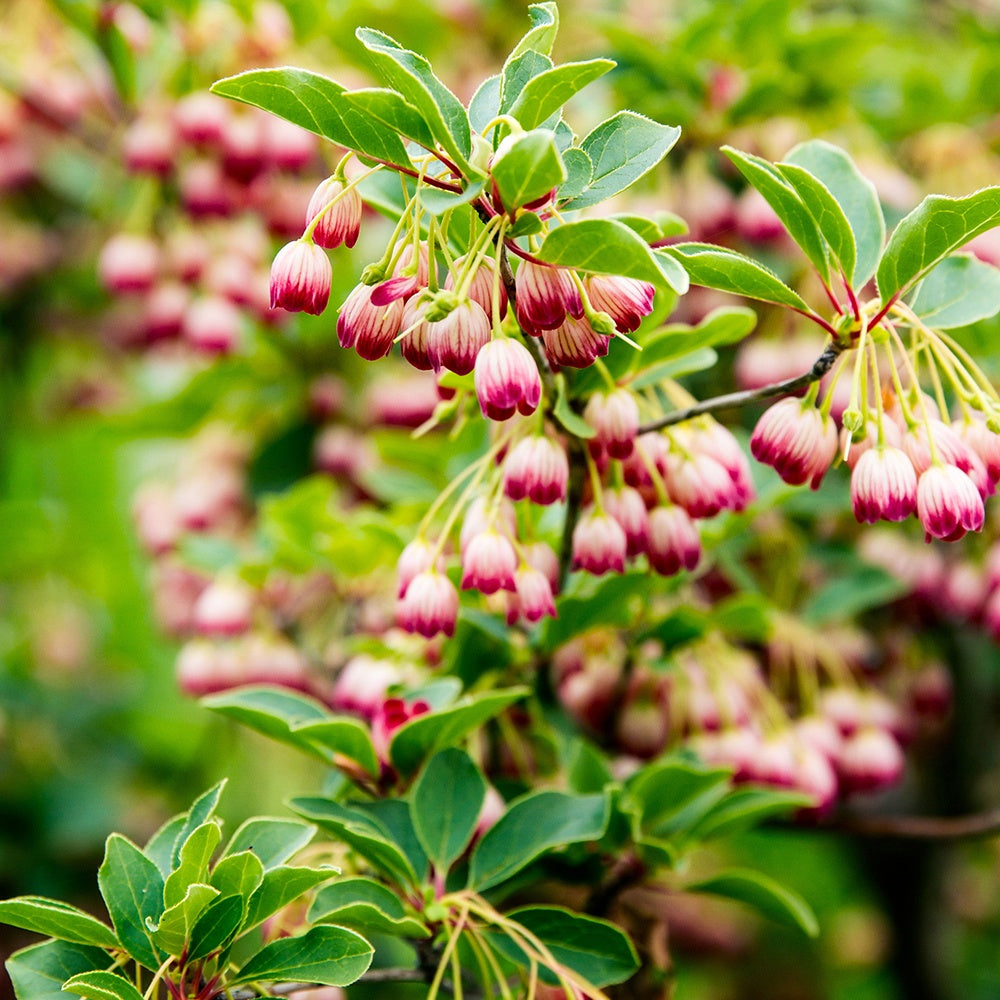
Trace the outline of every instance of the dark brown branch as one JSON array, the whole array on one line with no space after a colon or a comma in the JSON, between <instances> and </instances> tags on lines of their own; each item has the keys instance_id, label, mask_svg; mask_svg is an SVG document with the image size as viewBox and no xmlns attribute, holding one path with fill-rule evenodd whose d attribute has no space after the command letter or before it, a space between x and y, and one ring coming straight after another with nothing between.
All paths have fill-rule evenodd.
<instances>
[{"instance_id":1,"label":"dark brown branch","mask_svg":"<svg viewBox=\"0 0 1000 1000\"><path fill-rule=\"evenodd\" d=\"M919 840L956 840L982 838L1000 835L1000 808L982 813L955 817L884 816L880 817L849 816L831 823L823 828L861 837Z\"/></svg>"},{"instance_id":2,"label":"dark brown branch","mask_svg":"<svg viewBox=\"0 0 1000 1000\"><path fill-rule=\"evenodd\" d=\"M724 409L742 406L748 403L794 392L822 378L833 366L842 351L841 347L831 343L822 353L808 372L798 376L755 389L736 392L710 398L686 408L674 411L639 427L640 434L682 423L696 416Z\"/></svg>"}]
</instances>

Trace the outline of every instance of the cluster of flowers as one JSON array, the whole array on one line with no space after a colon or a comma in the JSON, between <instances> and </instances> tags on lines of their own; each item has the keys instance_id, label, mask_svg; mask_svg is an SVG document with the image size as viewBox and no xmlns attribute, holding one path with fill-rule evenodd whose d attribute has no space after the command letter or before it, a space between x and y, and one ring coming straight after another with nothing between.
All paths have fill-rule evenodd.
<instances>
[{"instance_id":1,"label":"cluster of flowers","mask_svg":"<svg viewBox=\"0 0 1000 1000\"><path fill-rule=\"evenodd\" d=\"M816 803L805 815L826 815L840 797L885 789L901 780L905 764L903 746L927 729L924 722L939 723L951 709L948 673L936 666L902 672L906 683L896 699L853 681L857 665L839 672L840 679L829 683L790 719L788 706L776 700L769 677L777 659L788 654L780 639L771 643L762 660L712 635L671 652L668 670L657 643L648 643L628 654L619 636L599 629L579 637L556 652L553 663L556 692L565 710L585 729L604 736L610 747L632 758L651 759L670 747L687 746L709 763L732 767L736 783L750 782L802 791ZM796 664L815 678L819 663ZM845 636L844 651L857 643ZM826 635L827 655L834 649Z\"/></svg>"},{"instance_id":2,"label":"cluster of flowers","mask_svg":"<svg viewBox=\"0 0 1000 1000\"><path fill-rule=\"evenodd\" d=\"M816 387L802 399L788 397L769 407L757 424L750 442L753 457L773 467L786 482L797 485L808 482L814 490L840 454L851 470L852 511L859 522L870 524L880 521L900 522L916 514L927 538L954 541L983 527L985 515L984 503L1000 481L1000 403L983 378L973 393L956 384L962 414L950 423L941 393L935 399L922 392L914 380L904 388L893 356L886 366L894 377L892 382L882 383L876 357L871 353L871 382L867 382L867 360L859 356L849 402L840 415L840 429L831 411L835 391L830 389L818 407ZM960 369L967 383L976 384L964 361L953 355L945 372L953 378ZM945 337L926 331L947 349Z\"/></svg>"}]
</instances>

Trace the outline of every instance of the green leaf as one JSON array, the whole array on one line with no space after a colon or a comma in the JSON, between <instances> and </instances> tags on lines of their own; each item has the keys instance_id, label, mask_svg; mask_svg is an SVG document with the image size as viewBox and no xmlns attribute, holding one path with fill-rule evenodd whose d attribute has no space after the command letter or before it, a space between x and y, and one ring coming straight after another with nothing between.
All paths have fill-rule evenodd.
<instances>
[{"instance_id":1,"label":"green leaf","mask_svg":"<svg viewBox=\"0 0 1000 1000\"><path fill-rule=\"evenodd\" d=\"M18 1000L66 1000L62 990L63 984L77 974L98 969L105 969L111 962L110 956L103 950L73 942L54 940L27 947L16 952L4 963Z\"/></svg>"},{"instance_id":2,"label":"green leaf","mask_svg":"<svg viewBox=\"0 0 1000 1000\"><path fill-rule=\"evenodd\" d=\"M63 902L35 896L21 896L0 902L0 922L16 927L75 943L93 945L104 948L118 948L118 940L111 928L87 913Z\"/></svg>"},{"instance_id":3,"label":"green leaf","mask_svg":"<svg viewBox=\"0 0 1000 1000\"><path fill-rule=\"evenodd\" d=\"M776 922L800 929L810 937L816 937L819 932L817 920L808 904L795 893L765 875L751 870L731 869L720 873L712 878L687 887L690 891L714 894L746 903Z\"/></svg>"},{"instance_id":4,"label":"green leaf","mask_svg":"<svg viewBox=\"0 0 1000 1000\"><path fill-rule=\"evenodd\" d=\"M808 309L805 302L764 265L737 252L705 243L688 242L665 247L656 252L677 259L687 272L692 284L717 289L750 298L800 309Z\"/></svg>"},{"instance_id":5,"label":"green leaf","mask_svg":"<svg viewBox=\"0 0 1000 1000\"><path fill-rule=\"evenodd\" d=\"M595 429L573 410L568 396L565 376L561 373L556 376L557 398L552 415L566 431L576 437L583 439L588 439L596 435Z\"/></svg>"},{"instance_id":6,"label":"green leaf","mask_svg":"<svg viewBox=\"0 0 1000 1000\"><path fill-rule=\"evenodd\" d=\"M548 851L571 844L601 839L609 819L609 801L605 795L576 796L556 791L537 791L524 796L512 803L497 823L486 832L475 848L470 864L469 887L480 892L500 884Z\"/></svg>"},{"instance_id":7,"label":"green leaf","mask_svg":"<svg viewBox=\"0 0 1000 1000\"><path fill-rule=\"evenodd\" d=\"M310 923L334 923L367 933L380 933L406 937L427 937L430 932L417 920L408 914L402 902L390 889L371 879L361 877L344 879L320 889L310 907L307 918Z\"/></svg>"},{"instance_id":8,"label":"green leaf","mask_svg":"<svg viewBox=\"0 0 1000 1000\"><path fill-rule=\"evenodd\" d=\"M172 869L173 849L181 830L186 824L188 813L181 813L167 820L153 835L144 847L144 852L155 864L165 878L169 875Z\"/></svg>"},{"instance_id":9,"label":"green leaf","mask_svg":"<svg viewBox=\"0 0 1000 1000\"><path fill-rule=\"evenodd\" d=\"M253 70L217 81L211 88L211 92L266 110L337 144L353 150L371 159L407 166L411 163L400 136L345 99L346 88L324 76L306 70L286 67Z\"/></svg>"},{"instance_id":10,"label":"green leaf","mask_svg":"<svg viewBox=\"0 0 1000 1000\"><path fill-rule=\"evenodd\" d=\"M228 945L241 927L248 909L246 900L240 896L221 896L209 905L196 922L190 936L189 959L193 961L204 957L215 951Z\"/></svg>"},{"instance_id":11,"label":"green leaf","mask_svg":"<svg viewBox=\"0 0 1000 1000\"><path fill-rule=\"evenodd\" d=\"M853 277L856 261L856 248L854 236L849 222L840 205L823 183L803 167L788 163L779 163L774 165L784 180L792 187L813 220L823 240L829 249L841 272L850 281Z\"/></svg>"},{"instance_id":12,"label":"green leaf","mask_svg":"<svg viewBox=\"0 0 1000 1000\"><path fill-rule=\"evenodd\" d=\"M425 880L429 871L430 863L427 855L417 835L412 819L408 802L398 798L386 798L377 800L363 801L353 801L351 805L374 819L387 833L391 841L400 847L420 881Z\"/></svg>"},{"instance_id":13,"label":"green leaf","mask_svg":"<svg viewBox=\"0 0 1000 1000\"><path fill-rule=\"evenodd\" d=\"M181 850L194 831L213 816L223 790L226 784L227 779L223 779L196 799L186 814L175 840L171 856L171 867L175 869L180 860Z\"/></svg>"},{"instance_id":14,"label":"green leaf","mask_svg":"<svg viewBox=\"0 0 1000 1000\"><path fill-rule=\"evenodd\" d=\"M569 592L557 598L558 617L546 619L534 637L539 652L547 653L559 648L575 636L599 625L611 625L624 629L634 625L643 605L649 596L649 575L643 571L597 578L585 576L574 581Z\"/></svg>"},{"instance_id":15,"label":"green leaf","mask_svg":"<svg viewBox=\"0 0 1000 1000\"><path fill-rule=\"evenodd\" d=\"M492 122L500 113L500 102L501 78L500 74L494 74L483 81L477 89L469 104L469 116L471 125L478 133L482 133L488 124Z\"/></svg>"},{"instance_id":16,"label":"green leaf","mask_svg":"<svg viewBox=\"0 0 1000 1000\"><path fill-rule=\"evenodd\" d=\"M228 987L255 982L306 982L334 986L345 986L356 981L369 967L373 954L373 948L364 938L352 931L340 927L320 926L311 929L301 936L275 940L263 948L246 963L235 976L227 980Z\"/></svg>"},{"instance_id":17,"label":"green leaf","mask_svg":"<svg viewBox=\"0 0 1000 1000\"><path fill-rule=\"evenodd\" d=\"M396 91L384 88L363 88L357 90L345 91L342 96L343 101L390 129L429 149L434 148L434 138L423 118L414 106L410 104Z\"/></svg>"},{"instance_id":18,"label":"green leaf","mask_svg":"<svg viewBox=\"0 0 1000 1000\"><path fill-rule=\"evenodd\" d=\"M532 27L528 31L518 42L508 57L507 62L509 63L527 51L534 51L547 55L551 54L559 26L558 5L554 2L544 2L529 5L528 12Z\"/></svg>"},{"instance_id":19,"label":"green leaf","mask_svg":"<svg viewBox=\"0 0 1000 1000\"><path fill-rule=\"evenodd\" d=\"M130 841L118 834L113 834L107 839L104 860L98 872L98 883L119 941L132 957L148 968L156 970L162 961L154 949L146 923L147 918L156 922L162 913L164 881L156 865Z\"/></svg>"},{"instance_id":20,"label":"green leaf","mask_svg":"<svg viewBox=\"0 0 1000 1000\"><path fill-rule=\"evenodd\" d=\"M639 279L682 294L688 290L687 275L683 270L663 263L669 259L653 253L644 239L622 221L610 218L596 219L585 219L565 224L550 231L538 252L538 256L543 261L594 273L618 275Z\"/></svg>"},{"instance_id":21,"label":"green leaf","mask_svg":"<svg viewBox=\"0 0 1000 1000\"><path fill-rule=\"evenodd\" d=\"M417 877L410 860L383 824L373 817L360 810L320 797L304 797L291 800L291 805L293 809L342 840L373 865L376 869L403 884L416 884Z\"/></svg>"},{"instance_id":22,"label":"green leaf","mask_svg":"<svg viewBox=\"0 0 1000 1000\"><path fill-rule=\"evenodd\" d=\"M324 719L307 721L293 726L293 731L335 756L340 755L359 764L372 776L378 776L381 768L367 727L352 717L331 717Z\"/></svg>"},{"instance_id":23,"label":"green leaf","mask_svg":"<svg viewBox=\"0 0 1000 1000\"><path fill-rule=\"evenodd\" d=\"M81 973L67 980L63 986L64 991L76 994L90 1000L142 1000L142 995L132 982L122 976L106 971L90 971Z\"/></svg>"},{"instance_id":24,"label":"green leaf","mask_svg":"<svg viewBox=\"0 0 1000 1000\"><path fill-rule=\"evenodd\" d=\"M606 58L565 64L542 71L526 82L507 112L526 129L533 129L540 125L551 115L559 110L568 100L585 87L605 74L615 67L615 62Z\"/></svg>"},{"instance_id":25,"label":"green leaf","mask_svg":"<svg viewBox=\"0 0 1000 1000\"><path fill-rule=\"evenodd\" d=\"M701 348L732 344L738 342L751 333L756 324L757 314L747 307L720 307L709 313L695 326L684 324L669 324L654 333L643 345L643 352L636 356L631 367L638 370L663 361L684 355Z\"/></svg>"},{"instance_id":26,"label":"green leaf","mask_svg":"<svg viewBox=\"0 0 1000 1000\"><path fill-rule=\"evenodd\" d=\"M195 884L187 885L183 898L165 910L157 924L147 923L155 945L170 955L180 956L184 952L196 922L206 909L220 894L218 889L208 884Z\"/></svg>"},{"instance_id":27,"label":"green leaf","mask_svg":"<svg viewBox=\"0 0 1000 1000\"><path fill-rule=\"evenodd\" d=\"M412 719L396 730L390 743L389 754L393 765L404 775L412 774L426 757L436 750L454 743L525 696L528 692L524 687L465 696L457 703L442 711L425 714Z\"/></svg>"},{"instance_id":28,"label":"green leaf","mask_svg":"<svg viewBox=\"0 0 1000 1000\"><path fill-rule=\"evenodd\" d=\"M209 863L221 838L221 830L218 822L210 820L194 830L187 838L181 847L177 866L165 881L164 892L164 905L168 908L173 906L185 897L189 884L207 881Z\"/></svg>"},{"instance_id":29,"label":"green leaf","mask_svg":"<svg viewBox=\"0 0 1000 1000\"><path fill-rule=\"evenodd\" d=\"M466 848L473 835L487 790L485 778L467 754L458 748L446 748L433 756L424 767L413 788L410 809L414 828L424 850L433 863L438 874L443 875Z\"/></svg>"},{"instance_id":30,"label":"green leaf","mask_svg":"<svg viewBox=\"0 0 1000 1000\"><path fill-rule=\"evenodd\" d=\"M311 841L316 832L316 827L300 820L268 817L255 817L245 821L234 833L223 853L227 856L250 850L259 858L265 871L284 863Z\"/></svg>"},{"instance_id":31,"label":"green leaf","mask_svg":"<svg viewBox=\"0 0 1000 1000\"><path fill-rule=\"evenodd\" d=\"M693 821L705 814L729 792L731 769L712 767L684 760L667 760L643 767L626 782L626 801L638 820L638 830L653 837L666 838L679 831L684 832Z\"/></svg>"},{"instance_id":32,"label":"green leaf","mask_svg":"<svg viewBox=\"0 0 1000 1000\"><path fill-rule=\"evenodd\" d=\"M210 884L217 889L222 897L237 895L248 899L263 881L265 869L259 857L251 850L245 850L223 857L215 866L210 877Z\"/></svg>"},{"instance_id":33,"label":"green leaf","mask_svg":"<svg viewBox=\"0 0 1000 1000\"><path fill-rule=\"evenodd\" d=\"M471 147L471 132L466 110L457 97L435 76L427 59L405 48L385 33L369 28L358 28L355 35L368 51L377 70L388 85L395 90L421 114L435 140L448 152L465 171L478 174L468 163Z\"/></svg>"},{"instance_id":34,"label":"green leaf","mask_svg":"<svg viewBox=\"0 0 1000 1000\"><path fill-rule=\"evenodd\" d=\"M579 914L559 906L529 906L514 910L506 914L533 934L548 948L556 962L576 973L592 985L599 988L626 981L638 969L639 961L629 937L610 921ZM490 940L502 954L523 967L529 966L531 960L508 935L496 934ZM543 969L542 978L548 982L558 982L553 974Z\"/></svg>"},{"instance_id":35,"label":"green leaf","mask_svg":"<svg viewBox=\"0 0 1000 1000\"><path fill-rule=\"evenodd\" d=\"M873 184L861 174L849 155L841 149L823 140L812 140L797 146L786 156L785 161L805 169L825 186L840 206L852 230L856 251L856 260L853 272L853 284L856 289L862 287L873 275L882 253L885 240L885 224L878 195Z\"/></svg>"},{"instance_id":36,"label":"green leaf","mask_svg":"<svg viewBox=\"0 0 1000 1000\"><path fill-rule=\"evenodd\" d=\"M712 348L700 348L676 358L670 359L643 369L629 380L630 387L635 390L658 384L667 379L674 379L713 367L718 361L718 354Z\"/></svg>"},{"instance_id":37,"label":"green leaf","mask_svg":"<svg viewBox=\"0 0 1000 1000\"><path fill-rule=\"evenodd\" d=\"M470 184L460 193L453 193L448 191L431 188L427 188L421 191L420 205L431 215L438 216L446 212L473 201L480 196L485 186L485 179L480 179Z\"/></svg>"},{"instance_id":38,"label":"green leaf","mask_svg":"<svg viewBox=\"0 0 1000 1000\"><path fill-rule=\"evenodd\" d=\"M923 320L926 325L935 329L948 329L966 325L995 316L1000 309L1000 269L967 254L955 254L946 258L930 271L917 287L910 305L913 312Z\"/></svg>"},{"instance_id":39,"label":"green leaf","mask_svg":"<svg viewBox=\"0 0 1000 1000\"><path fill-rule=\"evenodd\" d=\"M930 195L898 223L890 238L877 270L877 285L883 304L902 291L940 261L976 236L1000 224L1000 186L993 186L961 198Z\"/></svg>"},{"instance_id":40,"label":"green leaf","mask_svg":"<svg viewBox=\"0 0 1000 1000\"><path fill-rule=\"evenodd\" d=\"M317 886L339 875L338 869L331 867L310 868L304 867L278 866L264 873L264 877L260 885L250 898L243 929L248 929L257 925L282 908Z\"/></svg>"},{"instance_id":41,"label":"green leaf","mask_svg":"<svg viewBox=\"0 0 1000 1000\"><path fill-rule=\"evenodd\" d=\"M580 144L593 163L593 179L584 192L565 203L564 208L575 210L594 205L624 190L658 164L676 142L680 134L680 127L663 125L632 111L622 111L598 125Z\"/></svg>"},{"instance_id":42,"label":"green leaf","mask_svg":"<svg viewBox=\"0 0 1000 1000\"><path fill-rule=\"evenodd\" d=\"M511 212L543 197L566 179L566 171L555 143L553 133L545 129L536 129L505 139L498 148L491 169L491 175L504 207Z\"/></svg>"},{"instance_id":43,"label":"green leaf","mask_svg":"<svg viewBox=\"0 0 1000 1000\"><path fill-rule=\"evenodd\" d=\"M828 280L830 271L825 243L812 216L794 189L783 177L777 168L762 158L745 153L728 146L723 146L722 150L746 179L764 198L774 211L790 235L822 277Z\"/></svg>"},{"instance_id":44,"label":"green leaf","mask_svg":"<svg viewBox=\"0 0 1000 1000\"><path fill-rule=\"evenodd\" d=\"M529 50L507 61L502 68L500 90L500 113L509 113L512 106L532 78L553 68L553 61L545 54ZM506 122L497 126L501 138L509 132Z\"/></svg>"},{"instance_id":45,"label":"green leaf","mask_svg":"<svg viewBox=\"0 0 1000 1000\"><path fill-rule=\"evenodd\" d=\"M812 591L800 612L802 619L811 625L818 626L837 621L848 621L862 611L883 606L903 596L908 590L907 586L896 576L879 567L861 564L855 566L845 575L839 576Z\"/></svg>"},{"instance_id":46,"label":"green leaf","mask_svg":"<svg viewBox=\"0 0 1000 1000\"><path fill-rule=\"evenodd\" d=\"M796 810L814 805L814 801L810 796L800 792L793 792L769 788L757 788L744 786L735 789L711 809L690 831L691 839L702 841L727 836L732 836L758 825L766 819L788 815Z\"/></svg>"},{"instance_id":47,"label":"green leaf","mask_svg":"<svg viewBox=\"0 0 1000 1000\"><path fill-rule=\"evenodd\" d=\"M208 708L237 721L269 737L304 751L326 763L330 763L330 756L307 736L297 731L297 726L314 721L326 721L334 717L317 701L276 687L260 686L248 686L222 692L202 699L201 703Z\"/></svg>"}]
</instances>

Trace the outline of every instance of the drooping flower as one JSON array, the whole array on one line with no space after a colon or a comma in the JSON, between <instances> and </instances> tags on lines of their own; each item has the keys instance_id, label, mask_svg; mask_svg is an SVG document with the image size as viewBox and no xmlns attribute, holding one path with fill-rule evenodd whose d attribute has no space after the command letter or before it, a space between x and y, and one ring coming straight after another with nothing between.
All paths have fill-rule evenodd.
<instances>
[{"instance_id":1,"label":"drooping flower","mask_svg":"<svg viewBox=\"0 0 1000 1000\"><path fill-rule=\"evenodd\" d=\"M639 410L635 396L627 389L619 388L607 393L594 393L587 402L583 415L585 420L595 431L595 436L588 441L588 446L595 458L603 452L615 459L626 459L632 452L639 425Z\"/></svg>"},{"instance_id":2,"label":"drooping flower","mask_svg":"<svg viewBox=\"0 0 1000 1000\"><path fill-rule=\"evenodd\" d=\"M917 514L925 531L925 539L938 538L948 541L958 540L969 531L981 531L984 521L984 507L981 495L970 477L956 466L937 463L927 468L920 476L917 488Z\"/></svg>"},{"instance_id":3,"label":"drooping flower","mask_svg":"<svg viewBox=\"0 0 1000 1000\"><path fill-rule=\"evenodd\" d=\"M583 305L578 290L568 269L521 261L515 276L516 296L515 311L519 325L525 333L536 336L560 326L569 315L578 319L583 316Z\"/></svg>"},{"instance_id":4,"label":"drooping flower","mask_svg":"<svg viewBox=\"0 0 1000 1000\"><path fill-rule=\"evenodd\" d=\"M98 273L104 288L113 293L147 291L152 285L159 271L160 255L157 244L147 237L119 233L109 239L102 248L98 260Z\"/></svg>"},{"instance_id":5,"label":"drooping flower","mask_svg":"<svg viewBox=\"0 0 1000 1000\"><path fill-rule=\"evenodd\" d=\"M817 489L825 473L836 456L838 441L836 426L828 415L823 414L813 404L790 397L773 404L760 418L751 438L751 452L757 460L774 468L786 483L800 485L808 481L813 489Z\"/></svg>"},{"instance_id":6,"label":"drooping flower","mask_svg":"<svg viewBox=\"0 0 1000 1000\"><path fill-rule=\"evenodd\" d=\"M195 627L200 634L208 636L234 636L242 634L248 630L252 622L254 594L250 587L238 580L230 579L219 579L214 581L201 593L194 607L193 615Z\"/></svg>"},{"instance_id":7,"label":"drooping flower","mask_svg":"<svg viewBox=\"0 0 1000 1000\"><path fill-rule=\"evenodd\" d=\"M503 467L505 493L513 500L528 499L541 505L548 505L565 499L569 473L569 463L565 449L555 441L543 436L530 436L520 440L505 457Z\"/></svg>"},{"instance_id":8,"label":"drooping flower","mask_svg":"<svg viewBox=\"0 0 1000 1000\"><path fill-rule=\"evenodd\" d=\"M581 368L589 367L597 358L607 356L611 337L596 333L587 321L570 316L555 328L543 330L541 334L546 355L551 364L558 366Z\"/></svg>"},{"instance_id":9,"label":"drooping flower","mask_svg":"<svg viewBox=\"0 0 1000 1000\"><path fill-rule=\"evenodd\" d=\"M406 630L430 638L440 633L453 637L458 612L459 600L457 591L447 576L432 568L416 575L411 581L398 605L397 619L400 626Z\"/></svg>"},{"instance_id":10,"label":"drooping flower","mask_svg":"<svg viewBox=\"0 0 1000 1000\"><path fill-rule=\"evenodd\" d=\"M466 375L474 370L478 354L490 341L490 321L480 305L470 299L461 303L440 321L428 324L427 337L427 354L435 370L445 368L459 375Z\"/></svg>"},{"instance_id":11,"label":"drooping flower","mask_svg":"<svg viewBox=\"0 0 1000 1000\"><path fill-rule=\"evenodd\" d=\"M466 291L467 296L477 302L488 316L492 316L493 295L495 284L498 290L498 309L501 320L506 314L508 307L508 299L506 287L502 281L495 282L495 264L490 258L482 258L478 264L474 275ZM454 290L458 282L456 275L463 275L466 256L455 259L454 268L448 271L444 286L448 290Z\"/></svg>"},{"instance_id":12,"label":"drooping flower","mask_svg":"<svg viewBox=\"0 0 1000 1000\"><path fill-rule=\"evenodd\" d=\"M400 598L404 597L409 585L416 576L432 569L443 571L444 561L440 555L434 558L438 547L421 538L416 538L407 544L402 551L397 562L398 591L396 595Z\"/></svg>"},{"instance_id":13,"label":"drooping flower","mask_svg":"<svg viewBox=\"0 0 1000 1000\"><path fill-rule=\"evenodd\" d=\"M589 300L595 310L607 313L620 331L631 333L638 328L643 318L652 311L655 289L649 283L629 277L608 275L592 275L587 281L586 286Z\"/></svg>"},{"instance_id":14,"label":"drooping flower","mask_svg":"<svg viewBox=\"0 0 1000 1000\"><path fill-rule=\"evenodd\" d=\"M532 566L524 564L515 573L515 590L508 600L507 613L507 624L514 624L519 618L534 623L545 617L554 617L556 613L551 584L544 573Z\"/></svg>"},{"instance_id":15,"label":"drooping flower","mask_svg":"<svg viewBox=\"0 0 1000 1000\"><path fill-rule=\"evenodd\" d=\"M271 267L270 280L270 304L272 309L281 308L291 311L304 311L313 315L321 314L328 303L332 280L332 267L329 259L321 246L302 240L297 240L285 245L275 257Z\"/></svg>"},{"instance_id":16,"label":"drooping flower","mask_svg":"<svg viewBox=\"0 0 1000 1000\"><path fill-rule=\"evenodd\" d=\"M307 228L319 214L323 213L312 234L314 242L319 246L330 249L343 245L353 249L359 235L363 209L363 202L357 188L345 189L345 183L333 175L320 183L313 193L306 212L306 222ZM336 200L331 208L326 207Z\"/></svg>"},{"instance_id":17,"label":"drooping flower","mask_svg":"<svg viewBox=\"0 0 1000 1000\"><path fill-rule=\"evenodd\" d=\"M627 539L624 531L617 521L609 515L592 508L581 516L574 529L572 539L572 566L598 576L609 571L624 572L627 549Z\"/></svg>"},{"instance_id":18,"label":"drooping flower","mask_svg":"<svg viewBox=\"0 0 1000 1000\"><path fill-rule=\"evenodd\" d=\"M385 306L375 306L371 300L372 288L360 283L351 292L341 307L337 322L337 332L340 345L344 348L354 348L361 357L367 360L376 360L389 354L396 335L400 332L403 312L403 302L395 301Z\"/></svg>"},{"instance_id":19,"label":"drooping flower","mask_svg":"<svg viewBox=\"0 0 1000 1000\"><path fill-rule=\"evenodd\" d=\"M645 502L641 494L635 488L626 485L617 490L608 490L603 497L606 511L617 521L625 532L627 544L627 554L630 558L646 551L649 544L649 517Z\"/></svg>"},{"instance_id":20,"label":"drooping flower","mask_svg":"<svg viewBox=\"0 0 1000 1000\"><path fill-rule=\"evenodd\" d=\"M517 412L527 416L533 413L539 405L542 390L541 381L537 366L527 349L518 341L507 339L494 339L483 346L476 357L474 381L477 396L484 416L494 420L507 420Z\"/></svg>"},{"instance_id":21,"label":"drooping flower","mask_svg":"<svg viewBox=\"0 0 1000 1000\"><path fill-rule=\"evenodd\" d=\"M692 518L710 518L725 510L737 509L744 501L742 492L738 491L727 470L707 453L681 454L672 451L667 457L666 472L664 479L670 499L685 510Z\"/></svg>"},{"instance_id":22,"label":"drooping flower","mask_svg":"<svg viewBox=\"0 0 1000 1000\"><path fill-rule=\"evenodd\" d=\"M675 575L682 569L693 570L701 558L701 543L697 527L692 519L682 507L674 505L655 507L649 514L649 523L647 553L651 567L659 574L667 576Z\"/></svg>"},{"instance_id":23,"label":"drooping flower","mask_svg":"<svg viewBox=\"0 0 1000 1000\"><path fill-rule=\"evenodd\" d=\"M886 446L877 446L864 452L855 466L851 476L851 498L855 517L862 523L873 523L881 519L892 521L902 521L915 511L917 499L917 476L912 464L902 449Z\"/></svg>"},{"instance_id":24,"label":"drooping flower","mask_svg":"<svg viewBox=\"0 0 1000 1000\"><path fill-rule=\"evenodd\" d=\"M501 589L511 591L515 590L515 575L517 567L517 556L509 539L493 528L488 528L473 537L462 551L462 564L463 572L461 584L463 589L476 589L485 594L492 594Z\"/></svg>"}]
</instances>

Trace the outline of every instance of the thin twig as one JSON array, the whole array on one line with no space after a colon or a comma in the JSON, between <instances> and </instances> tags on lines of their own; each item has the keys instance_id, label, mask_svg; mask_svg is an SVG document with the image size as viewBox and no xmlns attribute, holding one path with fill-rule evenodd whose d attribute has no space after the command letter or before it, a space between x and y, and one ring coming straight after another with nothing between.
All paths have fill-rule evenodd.
<instances>
[{"instance_id":1,"label":"thin twig","mask_svg":"<svg viewBox=\"0 0 1000 1000\"><path fill-rule=\"evenodd\" d=\"M923 840L956 840L982 838L1000 835L1000 808L981 813L955 817L883 816L877 817L849 816L831 823L822 828L861 837Z\"/></svg>"},{"instance_id":2,"label":"thin twig","mask_svg":"<svg viewBox=\"0 0 1000 1000\"><path fill-rule=\"evenodd\" d=\"M741 406L748 403L794 392L822 378L833 367L843 348L831 343L805 374L754 389L741 391L710 398L686 408L674 411L639 427L640 434L682 423L698 415Z\"/></svg>"}]
</instances>

